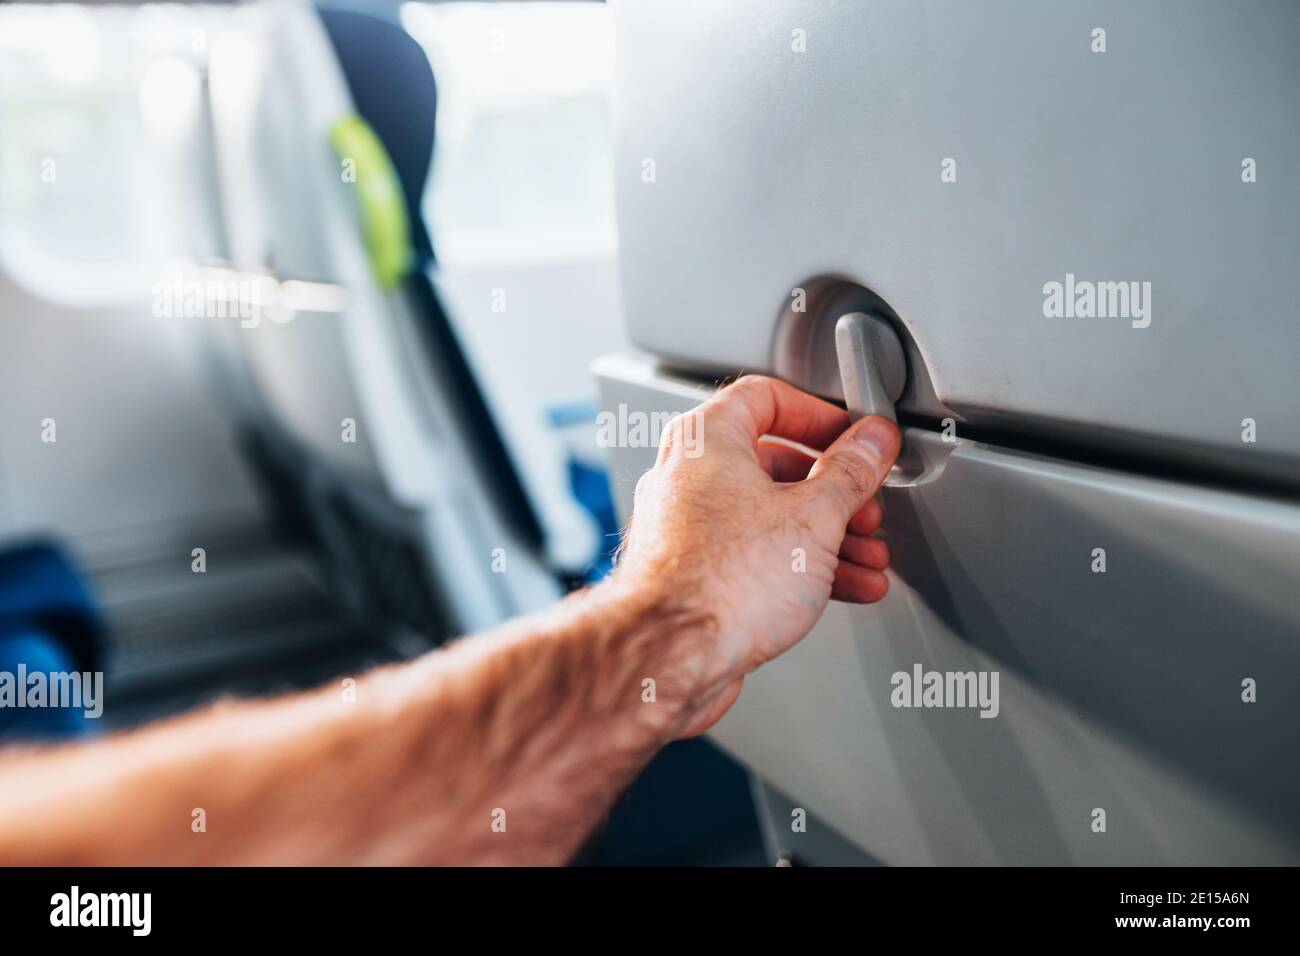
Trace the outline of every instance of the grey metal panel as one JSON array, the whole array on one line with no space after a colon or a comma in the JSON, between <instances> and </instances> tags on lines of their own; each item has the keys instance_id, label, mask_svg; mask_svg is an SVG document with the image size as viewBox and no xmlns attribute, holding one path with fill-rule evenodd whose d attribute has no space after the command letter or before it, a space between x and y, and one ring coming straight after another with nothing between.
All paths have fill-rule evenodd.
<instances>
[{"instance_id":1,"label":"grey metal panel","mask_svg":"<svg viewBox=\"0 0 1300 956\"><path fill-rule=\"evenodd\" d=\"M808 814L807 809L757 778L751 777L751 789L767 857L775 865L784 860L795 866L876 866L880 863L817 818Z\"/></svg>"},{"instance_id":2,"label":"grey metal panel","mask_svg":"<svg viewBox=\"0 0 1300 956\"><path fill-rule=\"evenodd\" d=\"M628 327L636 345L680 363L707 368L770 370L773 328L793 289L818 274L839 273L875 291L893 308L923 357L939 398L960 419L1195 459L1256 475L1300 477L1300 435L1295 370L1300 361L1300 178L1292 174L1300 146L1300 5L1284 0L1242 5L1220 0L1048 4L1026 0L755 4L747 0L619 0L616 8L618 209ZM1141 329L1122 319L1045 318L1043 286L1069 273L1081 280L1151 282L1151 324ZM1241 444L1242 418L1258 421L1258 443ZM949 156L957 161L957 182L942 183L940 163ZM1244 157L1257 161L1258 182L1241 181ZM1096 27L1106 29L1106 53L1089 49ZM805 30L806 52L792 51L794 30ZM654 182L642 175L646 159L654 160Z\"/></svg>"},{"instance_id":3,"label":"grey metal panel","mask_svg":"<svg viewBox=\"0 0 1300 956\"><path fill-rule=\"evenodd\" d=\"M737 705L712 733L768 782L887 863L1300 863L1300 540L1300 505L1078 465L908 428L904 460L884 488L885 532L894 558L889 595L875 607L832 605L812 633L790 653L751 675ZM973 709L898 709L891 704L892 675L918 664L928 671L998 671L1001 709L986 720ZM615 356L596 365L605 409L647 413L684 411L709 391L658 372L650 361ZM610 449L617 503L626 519L636 478L654 462L654 447ZM1258 701L1241 700L1245 678L1257 681ZM1093 810L1106 810L1107 831L1092 832ZM1095 548L1106 550L1106 572L1092 571Z\"/></svg>"}]
</instances>

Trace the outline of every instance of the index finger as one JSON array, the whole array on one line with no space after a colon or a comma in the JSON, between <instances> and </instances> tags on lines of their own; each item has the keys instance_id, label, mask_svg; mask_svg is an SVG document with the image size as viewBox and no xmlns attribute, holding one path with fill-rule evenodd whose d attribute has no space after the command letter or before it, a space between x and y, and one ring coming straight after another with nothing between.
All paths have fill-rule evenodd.
<instances>
[{"instance_id":1,"label":"index finger","mask_svg":"<svg viewBox=\"0 0 1300 956\"><path fill-rule=\"evenodd\" d=\"M700 408L703 414L737 425L754 443L762 435L771 435L797 442L817 450L824 450L851 424L847 411L821 399L806 393L783 381L765 376L746 375L720 391Z\"/></svg>"}]
</instances>

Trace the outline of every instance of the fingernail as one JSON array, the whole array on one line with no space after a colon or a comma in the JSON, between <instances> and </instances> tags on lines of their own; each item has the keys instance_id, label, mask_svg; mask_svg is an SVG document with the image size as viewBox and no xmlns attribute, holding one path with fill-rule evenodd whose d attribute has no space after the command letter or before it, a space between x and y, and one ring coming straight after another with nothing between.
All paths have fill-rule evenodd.
<instances>
[{"instance_id":1,"label":"fingernail","mask_svg":"<svg viewBox=\"0 0 1300 956\"><path fill-rule=\"evenodd\" d=\"M855 440L873 451L878 460L885 461L891 457L895 443L894 430L886 420L878 417L870 417L862 421L854 435Z\"/></svg>"}]
</instances>

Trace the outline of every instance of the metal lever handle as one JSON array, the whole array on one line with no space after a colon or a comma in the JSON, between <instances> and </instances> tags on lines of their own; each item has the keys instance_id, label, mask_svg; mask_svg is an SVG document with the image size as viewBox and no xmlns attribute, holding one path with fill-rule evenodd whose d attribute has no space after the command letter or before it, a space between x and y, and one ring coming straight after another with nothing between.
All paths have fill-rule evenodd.
<instances>
[{"instance_id":1,"label":"metal lever handle","mask_svg":"<svg viewBox=\"0 0 1300 956\"><path fill-rule=\"evenodd\" d=\"M880 415L896 422L895 403L901 395L906 379L906 361L901 343L889 323L879 316L858 312L843 315L836 321L835 334L836 351L846 404L853 422L867 415Z\"/></svg>"}]
</instances>

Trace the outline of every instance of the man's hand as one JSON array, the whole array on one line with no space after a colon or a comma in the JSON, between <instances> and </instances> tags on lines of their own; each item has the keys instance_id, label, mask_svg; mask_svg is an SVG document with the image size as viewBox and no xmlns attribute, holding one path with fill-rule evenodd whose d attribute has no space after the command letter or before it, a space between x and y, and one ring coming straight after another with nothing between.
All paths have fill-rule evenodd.
<instances>
[{"instance_id":1,"label":"man's hand","mask_svg":"<svg viewBox=\"0 0 1300 956\"><path fill-rule=\"evenodd\" d=\"M687 694L678 736L700 734L720 718L739 695L744 675L791 647L811 629L831 598L863 604L880 600L887 591L888 547L873 536L883 516L875 494L898 456L902 440L895 424L881 417L868 417L850 426L847 412L773 378L745 376L664 430L657 464L637 484L633 516L615 576L656 595L661 605L712 619L708 639L683 641L674 670L698 681ZM765 440L764 435L784 439L823 452L815 459L789 445Z\"/></svg>"},{"instance_id":2,"label":"man's hand","mask_svg":"<svg viewBox=\"0 0 1300 956\"><path fill-rule=\"evenodd\" d=\"M703 732L735 701L743 675L796 643L814 624L830 597L871 602L885 595L888 551L871 536L882 516L873 496L900 448L897 427L881 418L866 419L849 430L847 413L776 381L748 376L672 426L657 464L637 489L634 521L618 571L610 579L547 610L402 664L365 674L345 696L336 684L270 701L230 703L98 742L8 753L0 758L0 864L211 863L561 863L569 858L666 739ZM772 434L824 451L817 460L784 446L759 441ZM646 677L656 678L658 695L645 695ZM190 826L201 807L207 829Z\"/></svg>"}]
</instances>

